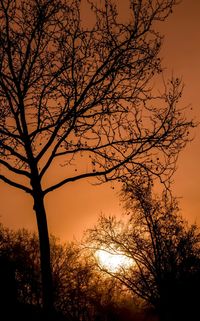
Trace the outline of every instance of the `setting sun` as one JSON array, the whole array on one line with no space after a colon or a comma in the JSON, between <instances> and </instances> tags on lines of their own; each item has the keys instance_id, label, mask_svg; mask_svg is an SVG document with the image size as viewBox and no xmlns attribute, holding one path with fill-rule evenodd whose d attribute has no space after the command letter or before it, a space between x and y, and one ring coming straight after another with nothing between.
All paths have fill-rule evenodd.
<instances>
[{"instance_id":1,"label":"setting sun","mask_svg":"<svg viewBox=\"0 0 200 321\"><path fill-rule=\"evenodd\" d=\"M105 269L111 272L116 272L121 268L129 268L132 264L133 266L133 260L122 254L118 254L113 252L102 249L96 251L95 255L99 263L100 267Z\"/></svg>"}]
</instances>

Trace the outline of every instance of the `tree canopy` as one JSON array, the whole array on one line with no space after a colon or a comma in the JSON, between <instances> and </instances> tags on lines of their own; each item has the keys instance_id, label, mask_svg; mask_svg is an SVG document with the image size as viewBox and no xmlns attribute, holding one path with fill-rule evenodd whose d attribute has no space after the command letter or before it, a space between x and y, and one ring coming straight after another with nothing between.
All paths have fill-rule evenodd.
<instances>
[{"instance_id":1,"label":"tree canopy","mask_svg":"<svg viewBox=\"0 0 200 321\"><path fill-rule=\"evenodd\" d=\"M161 176L172 171L177 154L185 145L188 139L188 130L192 125L192 121L187 121L178 104L182 89L179 79L173 79L169 87L159 96L152 93L152 78L162 70L159 55L162 38L154 28L155 22L164 20L169 14L176 1L172 0L163 1L132 1L130 7L132 19L126 23L120 22L117 6L110 0L100 7L89 1L94 19L94 24L89 29L81 20L80 1L72 1L59 0L45 1L7 0L0 3L1 20L0 79L1 121L0 131L1 139L1 164L3 169L7 169L6 174L1 173L0 179L31 194L32 194L32 175L37 175L40 181L45 179L49 168L58 162L68 167L74 164L75 170L66 171L66 177L45 188L43 195L69 182L88 177L95 176L104 181L122 177L128 173L136 176L145 174ZM19 175L25 177L22 184Z\"/></svg>"},{"instance_id":2,"label":"tree canopy","mask_svg":"<svg viewBox=\"0 0 200 321\"><path fill-rule=\"evenodd\" d=\"M135 177L157 176L163 182L173 173L177 157L189 139L189 130L195 124L186 118L183 110L179 105L182 89L181 80L174 78L165 87L163 93L156 93L152 89L153 80L162 70L159 54L163 37L156 31L155 23L166 20L177 0L130 1L130 18L126 23L120 20L117 5L111 0L102 2L88 1L94 22L89 26L82 21L81 0L0 0L0 163L1 167L0 180L24 191L32 196L37 220L40 243L44 307L49 307L53 305L48 228L44 199L45 195L67 183L90 177L96 177L102 182L115 179L126 180L128 176ZM56 181L48 185L48 172L58 164L66 165L62 177L55 177Z\"/></svg>"}]
</instances>

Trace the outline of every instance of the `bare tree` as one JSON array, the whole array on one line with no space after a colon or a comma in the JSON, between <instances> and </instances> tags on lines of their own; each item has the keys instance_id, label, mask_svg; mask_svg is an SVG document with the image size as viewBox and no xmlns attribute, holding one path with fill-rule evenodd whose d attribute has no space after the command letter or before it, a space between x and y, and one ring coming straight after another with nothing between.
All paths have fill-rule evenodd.
<instances>
[{"instance_id":1,"label":"bare tree","mask_svg":"<svg viewBox=\"0 0 200 321\"><path fill-rule=\"evenodd\" d=\"M154 307L161 317L161 320L180 320L197 310L197 306L192 305L189 297L195 298L196 292L194 282L199 283L200 241L200 235L198 227L194 225L189 226L180 214L179 211L177 200L173 198L169 198L165 192L161 199L152 194L150 187L137 187L129 185L126 189L125 196L126 210L129 215L128 221L117 220L117 217L109 217L101 216L97 225L86 233L87 237L87 242L93 251L99 249L105 249L107 252L115 254L122 254L132 260L132 264L128 267L122 265L118 270L113 271L97 262L101 270L119 280L132 292L149 304ZM189 293L187 284L188 280L192 284L193 290ZM184 308L182 307L183 299L187 303Z\"/></svg>"},{"instance_id":2,"label":"bare tree","mask_svg":"<svg viewBox=\"0 0 200 321\"><path fill-rule=\"evenodd\" d=\"M88 0L94 22L90 29L81 21L81 0L0 0L0 93L1 113L0 124L0 158L1 170L0 179L6 183L27 192L33 199L39 234L40 244L44 307L48 310L53 305L48 228L44 200L45 195L67 183L90 177L96 177L102 182L117 179L123 179L129 174L136 177L143 175L157 176L162 180L173 172L177 156L189 139L188 131L194 124L185 118L184 111L177 106L182 90L179 79L172 79L169 88L155 98L151 92L153 76L161 72L159 54L162 37L154 29L154 23L167 18L177 0L141 1L143 0L130 1L130 22L121 23L117 9L112 0L106 0L98 6L91 0ZM48 187L45 181L50 169L61 163L71 170L65 170L65 176Z\"/></svg>"}]
</instances>

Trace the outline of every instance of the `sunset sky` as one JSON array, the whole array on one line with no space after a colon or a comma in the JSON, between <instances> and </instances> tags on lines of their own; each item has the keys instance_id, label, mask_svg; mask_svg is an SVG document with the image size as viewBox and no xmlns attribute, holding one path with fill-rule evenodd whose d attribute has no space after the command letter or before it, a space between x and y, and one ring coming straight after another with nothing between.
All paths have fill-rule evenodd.
<instances>
[{"instance_id":1,"label":"sunset sky","mask_svg":"<svg viewBox=\"0 0 200 321\"><path fill-rule=\"evenodd\" d=\"M181 4L176 7L173 13L166 22L159 24L159 30L165 37L161 55L163 59L163 64L166 68L166 75L174 74L182 77L185 85L182 103L184 106L191 105L193 109L190 115L200 122L200 84L199 80L200 74L200 0L183 0ZM85 229L95 223L97 218L100 213L115 215L119 215L122 211L119 205L119 199L117 195L118 186L114 189L109 185L93 186L89 180L69 184L54 192L49 194L46 200L46 205L50 232L59 237L64 241L80 237ZM192 222L195 221L200 224L200 171L199 167L200 155L200 126L194 132L194 139L180 156L178 163L178 169L174 178L173 190L175 195L180 197L180 203L183 215ZM31 198L21 191L11 187L3 183L0 183L0 221L6 226L13 228L27 228L30 230L36 230L36 223L33 211ZM128 1L117 0L121 2L120 9L123 15L126 15L126 6L122 5Z\"/></svg>"}]
</instances>

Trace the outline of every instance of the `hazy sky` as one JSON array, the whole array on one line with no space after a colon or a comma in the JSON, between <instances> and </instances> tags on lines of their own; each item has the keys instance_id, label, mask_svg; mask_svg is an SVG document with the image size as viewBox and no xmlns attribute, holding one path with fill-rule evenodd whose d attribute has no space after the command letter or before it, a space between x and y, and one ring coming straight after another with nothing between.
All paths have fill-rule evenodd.
<instances>
[{"instance_id":1,"label":"hazy sky","mask_svg":"<svg viewBox=\"0 0 200 321\"><path fill-rule=\"evenodd\" d=\"M198 122L200 119L200 84L199 80L200 74L200 0L183 0L181 4L176 7L173 14L169 17L167 21L160 25L159 29L165 36L162 52L163 64L167 69L169 74L173 73L182 77L185 84L184 94L182 103L186 105L192 104L193 109L192 116L195 116ZM98 215L102 212L106 214L118 214L121 212L116 191L112 189L110 185L92 186L90 180L68 184L59 190L49 194L46 200L46 204L50 231L63 240L69 240L74 237L77 238L82 234L83 230L95 223ZM200 126L195 132L195 138L193 142L189 144L185 150L180 156L178 163L178 169L174 178L174 191L176 195L182 197L180 201L182 212L187 219L200 223L200 170L199 166L200 156ZM34 214L32 210L32 203L31 198L22 192L0 182L0 220L3 224L12 228L20 228L24 227L32 230L36 228L36 223Z\"/></svg>"}]
</instances>

